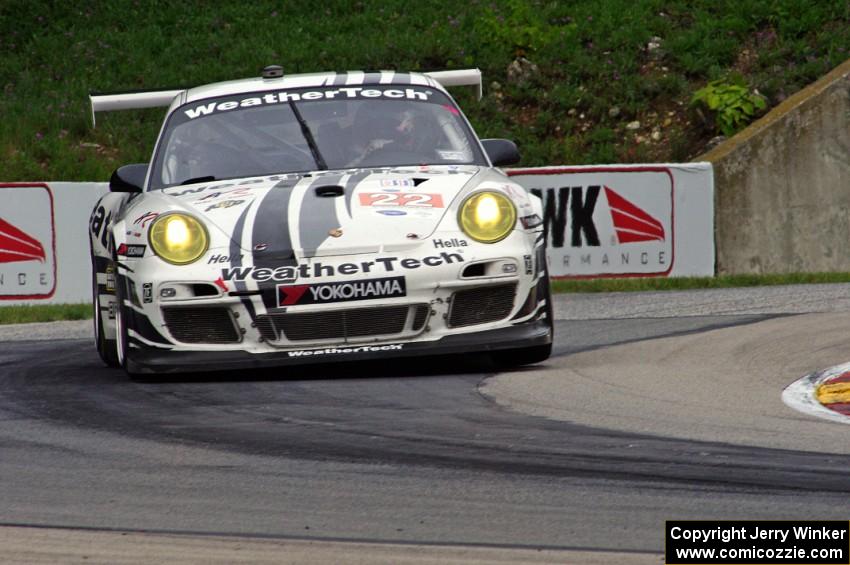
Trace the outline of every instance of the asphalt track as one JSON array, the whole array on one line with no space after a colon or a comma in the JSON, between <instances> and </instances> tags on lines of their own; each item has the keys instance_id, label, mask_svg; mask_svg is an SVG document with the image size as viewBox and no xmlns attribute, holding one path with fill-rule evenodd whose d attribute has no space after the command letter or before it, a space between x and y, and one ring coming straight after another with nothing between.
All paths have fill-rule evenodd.
<instances>
[{"instance_id":1,"label":"asphalt track","mask_svg":"<svg viewBox=\"0 0 850 565\"><path fill-rule=\"evenodd\" d=\"M0 551L13 561L148 562L346 562L350 563L503 562L659 563L665 519L847 519L850 514L850 426L818 420L782 405L781 389L807 372L850 361L850 302L847 284L759 290L559 296L555 356L545 364L498 375L486 360L470 356L417 363L378 363L244 374L231 373L156 382L135 382L101 365L86 336L73 324L37 340L19 339L27 330L7 329L0 346Z\"/></svg>"}]
</instances>

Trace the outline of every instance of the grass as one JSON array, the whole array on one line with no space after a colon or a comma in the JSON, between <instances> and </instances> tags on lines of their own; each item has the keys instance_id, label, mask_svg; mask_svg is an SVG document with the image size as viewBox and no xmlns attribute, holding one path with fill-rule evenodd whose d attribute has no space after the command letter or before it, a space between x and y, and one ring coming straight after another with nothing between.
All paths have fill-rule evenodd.
<instances>
[{"instance_id":1,"label":"grass","mask_svg":"<svg viewBox=\"0 0 850 565\"><path fill-rule=\"evenodd\" d=\"M413 3L400 0L329 1L321 3L259 1L207 3L195 0L181 2L108 0L92 3L0 2L0 158L3 164L0 180L105 180L118 164L147 161L163 114L159 109L99 115L97 129L91 129L88 92L187 86L254 75L266 64L281 63L288 72L384 68L422 70L480 67L485 75L485 99L477 102L467 88L455 92L481 137L513 137L523 151L523 166L614 162L683 161L698 155L716 131L711 117L694 113L689 102L694 93L710 81L735 76L774 105L846 59L850 48L850 3L827 0L579 0L572 2L517 0L456 2L447 0ZM517 82L508 77L508 65L524 56L538 69ZM636 120L637 130L625 127Z\"/></svg>"},{"instance_id":2,"label":"grass","mask_svg":"<svg viewBox=\"0 0 850 565\"><path fill-rule=\"evenodd\" d=\"M586 293L607 292L655 291L766 286L804 284L850 283L850 273L794 273L792 274L746 275L719 275L715 277L634 278L606 279L592 279L552 280L552 289L557 293L582 292Z\"/></svg>"},{"instance_id":3,"label":"grass","mask_svg":"<svg viewBox=\"0 0 850 565\"><path fill-rule=\"evenodd\" d=\"M566 280L552 280L552 290L557 293L586 293L683 290L700 289L805 284L850 283L850 273L797 273L793 274L763 275L723 275L715 277L641 278ZM8 306L0 308L0 325L23 323L90 319L92 315L91 304L64 305Z\"/></svg>"},{"instance_id":4,"label":"grass","mask_svg":"<svg viewBox=\"0 0 850 565\"><path fill-rule=\"evenodd\" d=\"M91 304L66 304L61 305L16 305L0 307L0 324L13 324L43 322L50 322L64 320L82 320L92 318L93 313Z\"/></svg>"}]
</instances>

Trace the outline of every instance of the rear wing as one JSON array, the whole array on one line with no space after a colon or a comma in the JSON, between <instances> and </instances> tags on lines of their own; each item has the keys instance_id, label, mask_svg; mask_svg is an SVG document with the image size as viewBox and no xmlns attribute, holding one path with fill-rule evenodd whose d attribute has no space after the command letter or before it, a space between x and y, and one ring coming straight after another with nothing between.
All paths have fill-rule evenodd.
<instances>
[{"instance_id":1,"label":"rear wing","mask_svg":"<svg viewBox=\"0 0 850 565\"><path fill-rule=\"evenodd\" d=\"M138 109L169 106L175 97L183 93L186 89L177 89L175 90L149 91L142 91L119 93L93 93L89 95L91 106L92 126L96 125L95 112L131 109Z\"/></svg>"},{"instance_id":2,"label":"rear wing","mask_svg":"<svg viewBox=\"0 0 850 565\"><path fill-rule=\"evenodd\" d=\"M183 93L187 89L175 89L171 90L140 91L120 93L93 93L89 95L92 113L92 126L96 124L95 116L96 112L131 109L137 109L169 106L176 97ZM463 70L435 71L423 73L435 80L444 87L461 86L477 86L477 98L481 99L483 94L481 70L477 69L465 69Z\"/></svg>"},{"instance_id":3,"label":"rear wing","mask_svg":"<svg viewBox=\"0 0 850 565\"><path fill-rule=\"evenodd\" d=\"M441 71L427 72L423 74L431 77L445 87L458 86L477 86L477 98L481 99L483 95L482 80L482 75L480 69L472 69Z\"/></svg>"}]
</instances>

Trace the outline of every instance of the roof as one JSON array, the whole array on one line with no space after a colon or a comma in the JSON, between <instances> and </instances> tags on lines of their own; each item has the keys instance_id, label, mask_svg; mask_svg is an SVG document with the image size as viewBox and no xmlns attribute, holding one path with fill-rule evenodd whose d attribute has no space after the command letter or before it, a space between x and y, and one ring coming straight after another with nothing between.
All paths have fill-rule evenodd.
<instances>
[{"instance_id":1,"label":"roof","mask_svg":"<svg viewBox=\"0 0 850 565\"><path fill-rule=\"evenodd\" d=\"M362 71L350 71L346 72L335 72L300 74L285 75L279 78L264 79L259 77L214 83L193 88L186 91L186 96L180 104L208 98L250 92L329 86L353 86L374 84L397 85L415 85L432 87L444 91L443 87L435 80L426 74L405 72L387 71L366 72Z\"/></svg>"}]
</instances>

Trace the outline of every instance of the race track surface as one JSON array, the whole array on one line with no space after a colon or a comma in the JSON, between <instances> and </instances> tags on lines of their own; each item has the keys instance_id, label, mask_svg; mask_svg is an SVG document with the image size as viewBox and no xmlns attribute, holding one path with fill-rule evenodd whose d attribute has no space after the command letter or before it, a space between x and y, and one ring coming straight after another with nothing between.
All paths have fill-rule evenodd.
<instances>
[{"instance_id":1,"label":"race track surface","mask_svg":"<svg viewBox=\"0 0 850 565\"><path fill-rule=\"evenodd\" d=\"M478 562L659 563L666 519L846 519L850 512L850 426L816 419L789 409L779 400L783 388L806 373L850 360L850 304L847 284L748 290L558 296L555 356L543 365L499 374L486 360L473 357L438 359L423 363L377 363L137 382L101 365L81 324L68 323L59 329L0 329L0 553L50 563L56 555L91 557L96 562L133 562L141 554L150 562L270 562L281 559L375 563Z\"/></svg>"}]
</instances>

